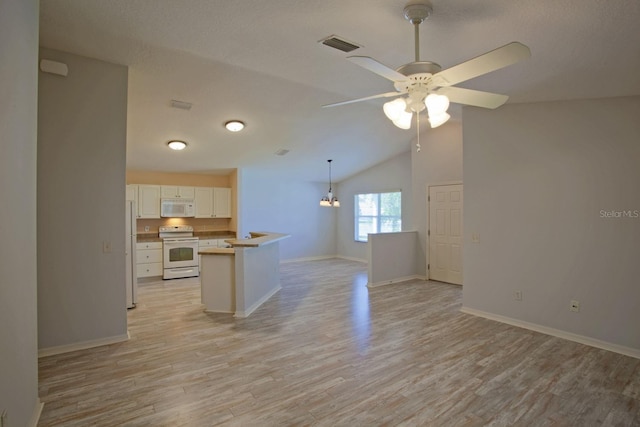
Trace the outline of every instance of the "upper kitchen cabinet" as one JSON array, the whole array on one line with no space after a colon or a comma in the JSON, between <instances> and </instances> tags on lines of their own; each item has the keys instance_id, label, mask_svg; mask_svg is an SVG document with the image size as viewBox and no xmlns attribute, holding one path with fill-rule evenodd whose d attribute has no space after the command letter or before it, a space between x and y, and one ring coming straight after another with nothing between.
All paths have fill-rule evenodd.
<instances>
[{"instance_id":1,"label":"upper kitchen cabinet","mask_svg":"<svg viewBox=\"0 0 640 427\"><path fill-rule=\"evenodd\" d=\"M213 188L205 187L195 187L195 195L196 209L195 218L213 218Z\"/></svg>"},{"instance_id":2,"label":"upper kitchen cabinet","mask_svg":"<svg viewBox=\"0 0 640 427\"><path fill-rule=\"evenodd\" d=\"M138 185L138 218L160 218L160 203L161 187L157 185Z\"/></svg>"},{"instance_id":3,"label":"upper kitchen cabinet","mask_svg":"<svg viewBox=\"0 0 640 427\"><path fill-rule=\"evenodd\" d=\"M224 188L196 187L195 190L196 212L195 218L231 218L231 188Z\"/></svg>"},{"instance_id":4,"label":"upper kitchen cabinet","mask_svg":"<svg viewBox=\"0 0 640 427\"><path fill-rule=\"evenodd\" d=\"M171 186L161 185L161 198L180 198L195 199L195 187L175 186Z\"/></svg>"},{"instance_id":5,"label":"upper kitchen cabinet","mask_svg":"<svg viewBox=\"0 0 640 427\"><path fill-rule=\"evenodd\" d=\"M219 218L231 218L231 188L217 188L213 188L213 211L214 217Z\"/></svg>"}]
</instances>

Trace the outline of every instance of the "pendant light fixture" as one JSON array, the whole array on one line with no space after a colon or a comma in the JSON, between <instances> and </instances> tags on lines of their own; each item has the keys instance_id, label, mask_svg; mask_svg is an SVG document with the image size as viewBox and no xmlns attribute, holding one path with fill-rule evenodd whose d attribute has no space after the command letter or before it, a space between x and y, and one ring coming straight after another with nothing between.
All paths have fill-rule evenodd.
<instances>
[{"instance_id":1,"label":"pendant light fixture","mask_svg":"<svg viewBox=\"0 0 640 427\"><path fill-rule=\"evenodd\" d=\"M320 202L320 206L327 207L340 207L340 203L337 198L333 195L332 191L331 170L331 164L332 160L326 160L329 164L329 190L326 196L322 198Z\"/></svg>"}]
</instances>

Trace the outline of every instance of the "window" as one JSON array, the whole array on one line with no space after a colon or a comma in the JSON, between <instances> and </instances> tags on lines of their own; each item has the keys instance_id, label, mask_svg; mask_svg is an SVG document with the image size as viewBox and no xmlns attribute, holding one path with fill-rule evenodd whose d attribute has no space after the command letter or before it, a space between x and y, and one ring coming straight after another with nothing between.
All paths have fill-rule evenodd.
<instances>
[{"instance_id":1,"label":"window","mask_svg":"<svg viewBox=\"0 0 640 427\"><path fill-rule=\"evenodd\" d=\"M373 233L396 232L401 231L401 192L388 192L382 193L356 194L354 203L355 209L355 241L368 242L368 233Z\"/></svg>"}]
</instances>

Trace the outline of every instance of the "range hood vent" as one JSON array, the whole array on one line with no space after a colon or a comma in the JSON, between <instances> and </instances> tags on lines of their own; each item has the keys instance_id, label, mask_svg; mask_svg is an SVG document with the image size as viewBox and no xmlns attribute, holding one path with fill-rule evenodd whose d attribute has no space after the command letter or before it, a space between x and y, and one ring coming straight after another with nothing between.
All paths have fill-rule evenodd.
<instances>
[{"instance_id":1,"label":"range hood vent","mask_svg":"<svg viewBox=\"0 0 640 427\"><path fill-rule=\"evenodd\" d=\"M362 46L346 40L345 39L335 35L330 36L325 38L318 42L324 45L336 49L346 53L351 52L362 47Z\"/></svg>"}]
</instances>

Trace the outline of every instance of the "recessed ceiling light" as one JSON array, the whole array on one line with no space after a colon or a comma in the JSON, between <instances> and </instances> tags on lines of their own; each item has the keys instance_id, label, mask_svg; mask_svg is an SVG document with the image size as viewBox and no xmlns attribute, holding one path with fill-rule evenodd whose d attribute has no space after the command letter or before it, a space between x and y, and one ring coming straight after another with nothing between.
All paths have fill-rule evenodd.
<instances>
[{"instance_id":1,"label":"recessed ceiling light","mask_svg":"<svg viewBox=\"0 0 640 427\"><path fill-rule=\"evenodd\" d=\"M184 141L174 140L168 142L168 145L171 149L176 150L183 150L187 145Z\"/></svg>"},{"instance_id":2,"label":"recessed ceiling light","mask_svg":"<svg viewBox=\"0 0 640 427\"><path fill-rule=\"evenodd\" d=\"M238 132L242 130L245 126L245 125L242 121L236 120L230 120L232 121L227 121L225 124L226 129L232 132Z\"/></svg>"}]
</instances>

